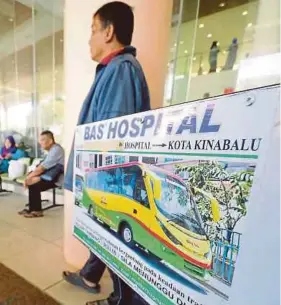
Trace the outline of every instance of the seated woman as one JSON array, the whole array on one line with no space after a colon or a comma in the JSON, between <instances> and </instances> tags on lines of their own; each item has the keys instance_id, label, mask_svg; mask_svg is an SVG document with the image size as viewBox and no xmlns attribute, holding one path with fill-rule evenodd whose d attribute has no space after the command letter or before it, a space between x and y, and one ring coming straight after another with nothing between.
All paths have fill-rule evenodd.
<instances>
[{"instance_id":1,"label":"seated woman","mask_svg":"<svg viewBox=\"0 0 281 305\"><path fill-rule=\"evenodd\" d=\"M19 149L17 149L15 141L13 137L14 136L10 136L5 139L4 145L1 149L0 147L0 174L4 173L8 173L9 164L11 160L17 160L21 158L25 157L25 153L23 150Z\"/></svg>"}]
</instances>

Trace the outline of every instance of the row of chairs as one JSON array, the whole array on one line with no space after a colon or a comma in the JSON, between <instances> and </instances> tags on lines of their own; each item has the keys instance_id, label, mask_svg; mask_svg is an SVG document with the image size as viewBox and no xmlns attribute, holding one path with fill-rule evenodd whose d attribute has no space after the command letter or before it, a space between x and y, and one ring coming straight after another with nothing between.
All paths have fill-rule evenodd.
<instances>
[{"instance_id":1,"label":"row of chairs","mask_svg":"<svg viewBox=\"0 0 281 305\"><path fill-rule=\"evenodd\" d=\"M22 158L21 161L25 166L25 174L21 177L14 179L10 178L8 174L7 173L3 174L0 175L0 193L12 193L12 191L4 189L3 186L3 182L10 184L13 183L23 186L25 180L28 174L30 166L34 168L41 163L42 159L38 158L34 158L33 160L30 158ZM43 208L43 210L47 210L53 208L61 206L63 206L63 204L57 204L56 201L56 189L55 187L52 191L52 202L53 203L48 206ZM42 200L42 203L49 202L49 200ZM28 203L25 205L28 206Z\"/></svg>"}]
</instances>

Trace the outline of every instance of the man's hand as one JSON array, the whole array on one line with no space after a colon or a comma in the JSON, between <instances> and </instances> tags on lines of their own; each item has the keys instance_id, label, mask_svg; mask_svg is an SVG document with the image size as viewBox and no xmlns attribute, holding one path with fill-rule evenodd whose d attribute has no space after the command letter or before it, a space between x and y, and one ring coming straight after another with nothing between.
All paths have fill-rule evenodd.
<instances>
[{"instance_id":1,"label":"man's hand","mask_svg":"<svg viewBox=\"0 0 281 305\"><path fill-rule=\"evenodd\" d=\"M24 182L24 188L27 189L29 185L30 186L32 183L32 178L28 177L27 177Z\"/></svg>"},{"instance_id":2,"label":"man's hand","mask_svg":"<svg viewBox=\"0 0 281 305\"><path fill-rule=\"evenodd\" d=\"M23 184L25 189L26 189L30 186L39 182L40 181L40 177L27 177L24 182L24 184Z\"/></svg>"}]
</instances>

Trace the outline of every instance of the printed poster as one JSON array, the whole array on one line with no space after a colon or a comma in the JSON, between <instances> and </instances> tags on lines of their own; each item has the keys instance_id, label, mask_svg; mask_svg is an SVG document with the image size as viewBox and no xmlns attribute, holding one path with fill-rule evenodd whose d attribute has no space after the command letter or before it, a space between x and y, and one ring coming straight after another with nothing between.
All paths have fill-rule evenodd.
<instances>
[{"instance_id":1,"label":"printed poster","mask_svg":"<svg viewBox=\"0 0 281 305\"><path fill-rule=\"evenodd\" d=\"M159 305L204 305L231 304L232 286L243 282L243 270L239 269L239 257L245 257L251 249L243 240L249 220L255 208L255 198L259 196L259 185L263 185L263 171L266 167L265 156L269 146L279 101L279 87L275 86L179 105L77 127L75 139L75 171L74 175L75 207L73 226L74 235L95 253L150 304ZM270 198L271 206L276 202L275 198ZM244 305L242 295L238 305ZM246 292L255 295L256 291ZM256 233L253 238L259 240Z\"/></svg>"}]
</instances>

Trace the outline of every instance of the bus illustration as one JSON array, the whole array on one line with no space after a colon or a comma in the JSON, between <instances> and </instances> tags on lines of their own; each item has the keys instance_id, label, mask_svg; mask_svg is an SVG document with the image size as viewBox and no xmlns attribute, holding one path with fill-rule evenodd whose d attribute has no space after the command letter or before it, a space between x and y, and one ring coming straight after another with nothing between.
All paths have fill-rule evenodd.
<instances>
[{"instance_id":1,"label":"bus illustration","mask_svg":"<svg viewBox=\"0 0 281 305\"><path fill-rule=\"evenodd\" d=\"M200 190L192 190L180 177L155 166L134 162L125 164L103 167L99 168L87 173L83 193L83 205L91 216L106 225L119 234L124 243L131 247L137 246L143 249L173 269L180 271L201 279L206 279L210 272L212 264L212 255L211 246L194 199L194 192L200 192ZM220 215L218 202L209 194L201 193L209 199L214 222L219 221Z\"/></svg>"}]
</instances>

